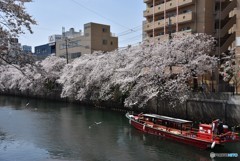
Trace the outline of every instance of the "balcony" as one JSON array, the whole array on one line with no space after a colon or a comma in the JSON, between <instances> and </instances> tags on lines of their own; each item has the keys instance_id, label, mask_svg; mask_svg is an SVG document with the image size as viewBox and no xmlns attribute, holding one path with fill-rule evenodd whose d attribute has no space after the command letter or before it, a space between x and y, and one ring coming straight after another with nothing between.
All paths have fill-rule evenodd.
<instances>
[{"instance_id":1,"label":"balcony","mask_svg":"<svg viewBox=\"0 0 240 161\"><path fill-rule=\"evenodd\" d=\"M173 1L166 2L165 6L166 10L166 11L175 9L177 5L177 1L171 0Z\"/></svg>"},{"instance_id":2,"label":"balcony","mask_svg":"<svg viewBox=\"0 0 240 161\"><path fill-rule=\"evenodd\" d=\"M155 14L160 14L164 12L164 10L168 11L176 9L177 5L177 1L173 0L162 4L160 4L154 7L154 10ZM188 5L193 4L194 0L179 0L178 6L180 7L178 8L184 7ZM143 14L145 18L146 17L154 15L153 14L153 8L149 8L145 10Z\"/></svg>"},{"instance_id":3,"label":"balcony","mask_svg":"<svg viewBox=\"0 0 240 161\"><path fill-rule=\"evenodd\" d=\"M179 8L181 8L194 3L194 0L179 0L177 4L177 1L175 0L170 1L166 2L165 6L165 10L167 11L175 9L178 5ZM164 4L160 4L163 5L164 8Z\"/></svg>"},{"instance_id":4,"label":"balcony","mask_svg":"<svg viewBox=\"0 0 240 161\"><path fill-rule=\"evenodd\" d=\"M155 36L155 42L157 42L168 41L169 39L169 35L168 34L164 34L166 35Z\"/></svg>"},{"instance_id":5,"label":"balcony","mask_svg":"<svg viewBox=\"0 0 240 161\"><path fill-rule=\"evenodd\" d=\"M164 4L160 4L160 5L155 6L154 10L155 14L159 14L164 12ZM148 8L148 9L144 11L144 17L152 16L153 14L153 8Z\"/></svg>"},{"instance_id":6,"label":"balcony","mask_svg":"<svg viewBox=\"0 0 240 161\"><path fill-rule=\"evenodd\" d=\"M186 12L188 13L179 14L178 16L174 16L170 18L171 20L171 24L173 25L177 24L175 23L181 24L189 22L193 20L193 12ZM168 26L169 22L169 18L166 19L166 23Z\"/></svg>"},{"instance_id":7,"label":"balcony","mask_svg":"<svg viewBox=\"0 0 240 161\"><path fill-rule=\"evenodd\" d=\"M192 29L190 29L188 30L180 31L176 33L172 34L175 36L180 35L191 35L193 33Z\"/></svg>"},{"instance_id":8,"label":"balcony","mask_svg":"<svg viewBox=\"0 0 240 161\"><path fill-rule=\"evenodd\" d=\"M153 14L153 10L154 9L150 8L144 11L143 12L144 17L152 16Z\"/></svg>"},{"instance_id":9,"label":"balcony","mask_svg":"<svg viewBox=\"0 0 240 161\"><path fill-rule=\"evenodd\" d=\"M184 7L191 4L194 4L194 0L179 0L178 6L180 7L178 8Z\"/></svg>"},{"instance_id":10,"label":"balcony","mask_svg":"<svg viewBox=\"0 0 240 161\"><path fill-rule=\"evenodd\" d=\"M155 14L159 14L164 12L164 4L160 4L160 5L155 6Z\"/></svg>"},{"instance_id":11,"label":"balcony","mask_svg":"<svg viewBox=\"0 0 240 161\"><path fill-rule=\"evenodd\" d=\"M148 31L153 30L153 22L148 22L150 23L145 22L147 23L144 23L143 31L144 29L144 31Z\"/></svg>"},{"instance_id":12,"label":"balcony","mask_svg":"<svg viewBox=\"0 0 240 161\"><path fill-rule=\"evenodd\" d=\"M167 21L166 22L163 18L163 20L156 21L154 25L155 29L162 28L165 26Z\"/></svg>"},{"instance_id":13,"label":"balcony","mask_svg":"<svg viewBox=\"0 0 240 161\"><path fill-rule=\"evenodd\" d=\"M192 12L188 12L188 13L181 14L177 16L172 17L170 18L171 20L171 24L174 25L178 22L178 24L181 24L189 22L193 20L193 14ZM169 18L165 19L156 21L155 22L153 26L153 22L148 22L150 23L146 22L144 25L144 31L149 31L154 29L152 28L159 29L165 27L163 26L168 26L169 22Z\"/></svg>"},{"instance_id":14,"label":"balcony","mask_svg":"<svg viewBox=\"0 0 240 161\"><path fill-rule=\"evenodd\" d=\"M160 42L169 41L169 34L168 33L164 35L155 36L154 38L154 42ZM180 37L184 35L188 35L192 34L192 30L191 29L189 30L180 31L178 32L172 33L172 37L176 37L180 36ZM147 40L153 41L153 37L148 37L145 39L149 39Z\"/></svg>"},{"instance_id":15,"label":"balcony","mask_svg":"<svg viewBox=\"0 0 240 161\"><path fill-rule=\"evenodd\" d=\"M192 21L194 16L193 17L193 12L189 12L182 14L178 15L178 20L177 18L178 24L180 24Z\"/></svg>"}]
</instances>

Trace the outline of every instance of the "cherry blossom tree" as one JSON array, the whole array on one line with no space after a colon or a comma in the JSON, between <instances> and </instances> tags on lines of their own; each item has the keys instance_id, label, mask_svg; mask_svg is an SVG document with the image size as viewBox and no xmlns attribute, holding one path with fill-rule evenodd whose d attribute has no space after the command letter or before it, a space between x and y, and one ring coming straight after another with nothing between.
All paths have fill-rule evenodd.
<instances>
[{"instance_id":1,"label":"cherry blossom tree","mask_svg":"<svg viewBox=\"0 0 240 161\"><path fill-rule=\"evenodd\" d=\"M20 64L29 59L25 58L29 55L17 54L21 52L20 47L17 41L17 39L20 34L24 34L26 30L32 33L31 26L32 25L36 24L36 22L26 11L25 6L24 8L25 3L32 2L31 0L0 0L0 59L0 63L14 64L18 63ZM28 60L27 63L29 62Z\"/></svg>"},{"instance_id":2,"label":"cherry blossom tree","mask_svg":"<svg viewBox=\"0 0 240 161\"><path fill-rule=\"evenodd\" d=\"M18 66L23 72L11 66L4 67L0 66L0 90L13 89L17 89L21 91L28 91L32 94L40 95L50 91L60 84L61 89L61 97L84 102L98 103L105 102L113 102L122 103L125 107L134 108L132 107L142 108L146 107L150 100L157 98L161 100L168 101L170 105L174 106L178 103L184 102L188 97L190 90L188 81L196 75L200 75L209 71L216 66L217 59L213 57L209 56L214 46L214 38L203 34L197 34L195 35L179 36L172 39L171 42L165 42L154 44L145 42L137 46L129 47L106 53L100 52L84 55L70 63L66 65L66 60L62 58L51 56L41 62L37 62L36 66L26 65L24 67Z\"/></svg>"},{"instance_id":3,"label":"cherry blossom tree","mask_svg":"<svg viewBox=\"0 0 240 161\"><path fill-rule=\"evenodd\" d=\"M149 100L158 97L164 100L169 100L173 105L177 102L183 102L187 99L189 91L190 90L187 82L195 75L203 74L212 69L216 64L216 58L209 56L214 46L214 40L212 37L202 34L195 34L197 35L179 36L174 38L171 43L167 42L156 44L152 44L144 43L138 46L127 48L123 50L117 50L106 54L98 53L90 55L85 55L77 59L63 69L63 73L58 81L63 87L61 97L69 97L77 100L89 102L87 101L109 101L116 100L124 102L124 106L131 107L137 106L138 108L145 107Z\"/></svg>"},{"instance_id":4,"label":"cherry blossom tree","mask_svg":"<svg viewBox=\"0 0 240 161\"><path fill-rule=\"evenodd\" d=\"M235 91L238 92L238 89L240 85L240 65L235 58L235 49L234 49L230 51L230 55L226 55L223 59L224 60L220 68L220 74L223 76L223 80L228 83L232 82L235 87Z\"/></svg>"},{"instance_id":5,"label":"cherry blossom tree","mask_svg":"<svg viewBox=\"0 0 240 161\"><path fill-rule=\"evenodd\" d=\"M23 67L21 67L17 65L16 64L14 68L12 65L1 65L0 68L0 90L3 91L8 90L15 91L13 90L18 90L24 93L28 92L32 95L39 96L41 96L47 93L49 93L53 90L57 88L57 84L56 80L60 77L62 69L66 65L66 61L65 59L54 56L50 56L41 62L36 62L36 65L32 65L28 64Z\"/></svg>"}]
</instances>

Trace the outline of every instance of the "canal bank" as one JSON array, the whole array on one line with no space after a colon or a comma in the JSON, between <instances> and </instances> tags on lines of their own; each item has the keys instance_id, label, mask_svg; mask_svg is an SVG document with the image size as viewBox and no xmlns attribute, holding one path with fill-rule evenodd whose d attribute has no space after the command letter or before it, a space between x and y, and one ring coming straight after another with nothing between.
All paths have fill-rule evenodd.
<instances>
[{"instance_id":1,"label":"canal bank","mask_svg":"<svg viewBox=\"0 0 240 161\"><path fill-rule=\"evenodd\" d=\"M240 143L218 148L211 150L202 150L161 137L145 134L131 127L128 121L123 113L116 112L108 110L94 109L94 107L53 101L5 96L0 96L0 160L4 161L69 161L144 161L148 160L155 161L164 161L168 160L175 161L213 161L210 157L210 152L219 153L236 153L240 151ZM214 161L228 161L230 158L215 158ZM95 122L100 122L102 124L94 125ZM236 161L240 158L233 158L232 161Z\"/></svg>"},{"instance_id":2,"label":"canal bank","mask_svg":"<svg viewBox=\"0 0 240 161\"><path fill-rule=\"evenodd\" d=\"M236 126L236 127L240 125L240 95L234 95L227 93L194 93L196 94L192 94L190 98L184 103L175 107L174 108L169 106L169 104L165 101L158 101L157 99L153 100L149 103L148 108L149 109L155 113L157 113L163 115L167 115L173 117L186 119L195 121L198 125L199 122L205 123L209 123L215 119L221 119L222 121L230 126Z\"/></svg>"},{"instance_id":3,"label":"canal bank","mask_svg":"<svg viewBox=\"0 0 240 161\"><path fill-rule=\"evenodd\" d=\"M120 97L114 100L110 101L99 101L95 102L89 101L82 102L69 98L60 98L61 89L55 90L47 91L41 95L36 95L38 94L33 95L28 92L21 92L17 90L9 90L0 92L1 95L18 96L18 97L33 98L47 100L52 100L64 102L70 102L83 105L91 106L96 108L109 109L117 111L130 111L128 110L139 112L149 112L179 118L191 120L197 123L204 122L208 123L215 119L221 119L230 126L240 126L240 95L234 95L231 93L192 93L190 98L184 103L180 104L175 107L170 106L168 101L164 101L159 99L153 99L147 103L146 107L139 109L138 107L128 108L124 107L124 99Z\"/></svg>"}]
</instances>

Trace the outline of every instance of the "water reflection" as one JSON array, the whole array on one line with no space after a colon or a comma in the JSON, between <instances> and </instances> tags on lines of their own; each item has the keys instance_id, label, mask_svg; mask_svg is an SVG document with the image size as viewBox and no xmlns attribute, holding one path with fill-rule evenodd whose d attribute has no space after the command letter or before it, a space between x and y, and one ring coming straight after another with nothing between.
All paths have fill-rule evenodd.
<instances>
[{"instance_id":1,"label":"water reflection","mask_svg":"<svg viewBox=\"0 0 240 161\"><path fill-rule=\"evenodd\" d=\"M128 122L123 113L112 112L112 111L97 110L87 107L59 102L53 102L34 100L12 97L6 97L0 96L0 161L13 161L14 159L20 161L53 161L65 160L88 161L120 161L124 160L129 161L144 161L148 160L155 161L163 161L167 160L176 161L210 161L210 151L200 150L196 148L164 139L160 137L144 134L131 127ZM239 152L240 148L239 144L214 150L214 152ZM88 128L96 122L101 122L101 124ZM226 158L215 158L216 161L226 160ZM27 107L25 105L29 103Z\"/></svg>"}]
</instances>

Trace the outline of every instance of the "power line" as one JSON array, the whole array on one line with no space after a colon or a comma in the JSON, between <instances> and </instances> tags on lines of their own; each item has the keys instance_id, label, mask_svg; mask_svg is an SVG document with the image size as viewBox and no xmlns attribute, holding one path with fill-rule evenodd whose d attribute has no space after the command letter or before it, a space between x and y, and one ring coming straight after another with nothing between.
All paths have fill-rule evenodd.
<instances>
[{"instance_id":1,"label":"power line","mask_svg":"<svg viewBox=\"0 0 240 161\"><path fill-rule=\"evenodd\" d=\"M142 25L138 26L137 26L128 30L121 32L117 34L119 38L121 36L122 36L136 32L141 29L142 29Z\"/></svg>"},{"instance_id":2,"label":"power line","mask_svg":"<svg viewBox=\"0 0 240 161\"><path fill-rule=\"evenodd\" d=\"M137 35L133 37L128 38L120 41L120 42L124 42L138 38L141 36L142 38L143 34L138 34L140 35Z\"/></svg>"},{"instance_id":3,"label":"power line","mask_svg":"<svg viewBox=\"0 0 240 161\"><path fill-rule=\"evenodd\" d=\"M131 34L138 32L142 29L140 27L139 29L135 29L131 31L126 32L118 35L118 37L121 37Z\"/></svg>"},{"instance_id":4,"label":"power line","mask_svg":"<svg viewBox=\"0 0 240 161\"><path fill-rule=\"evenodd\" d=\"M98 12L95 11L87 7L75 0L70 0L73 2L85 9L97 15L98 16L103 18L116 24L124 28L126 28L130 30L132 30L130 28L123 25L115 21L110 19L103 15Z\"/></svg>"}]
</instances>

